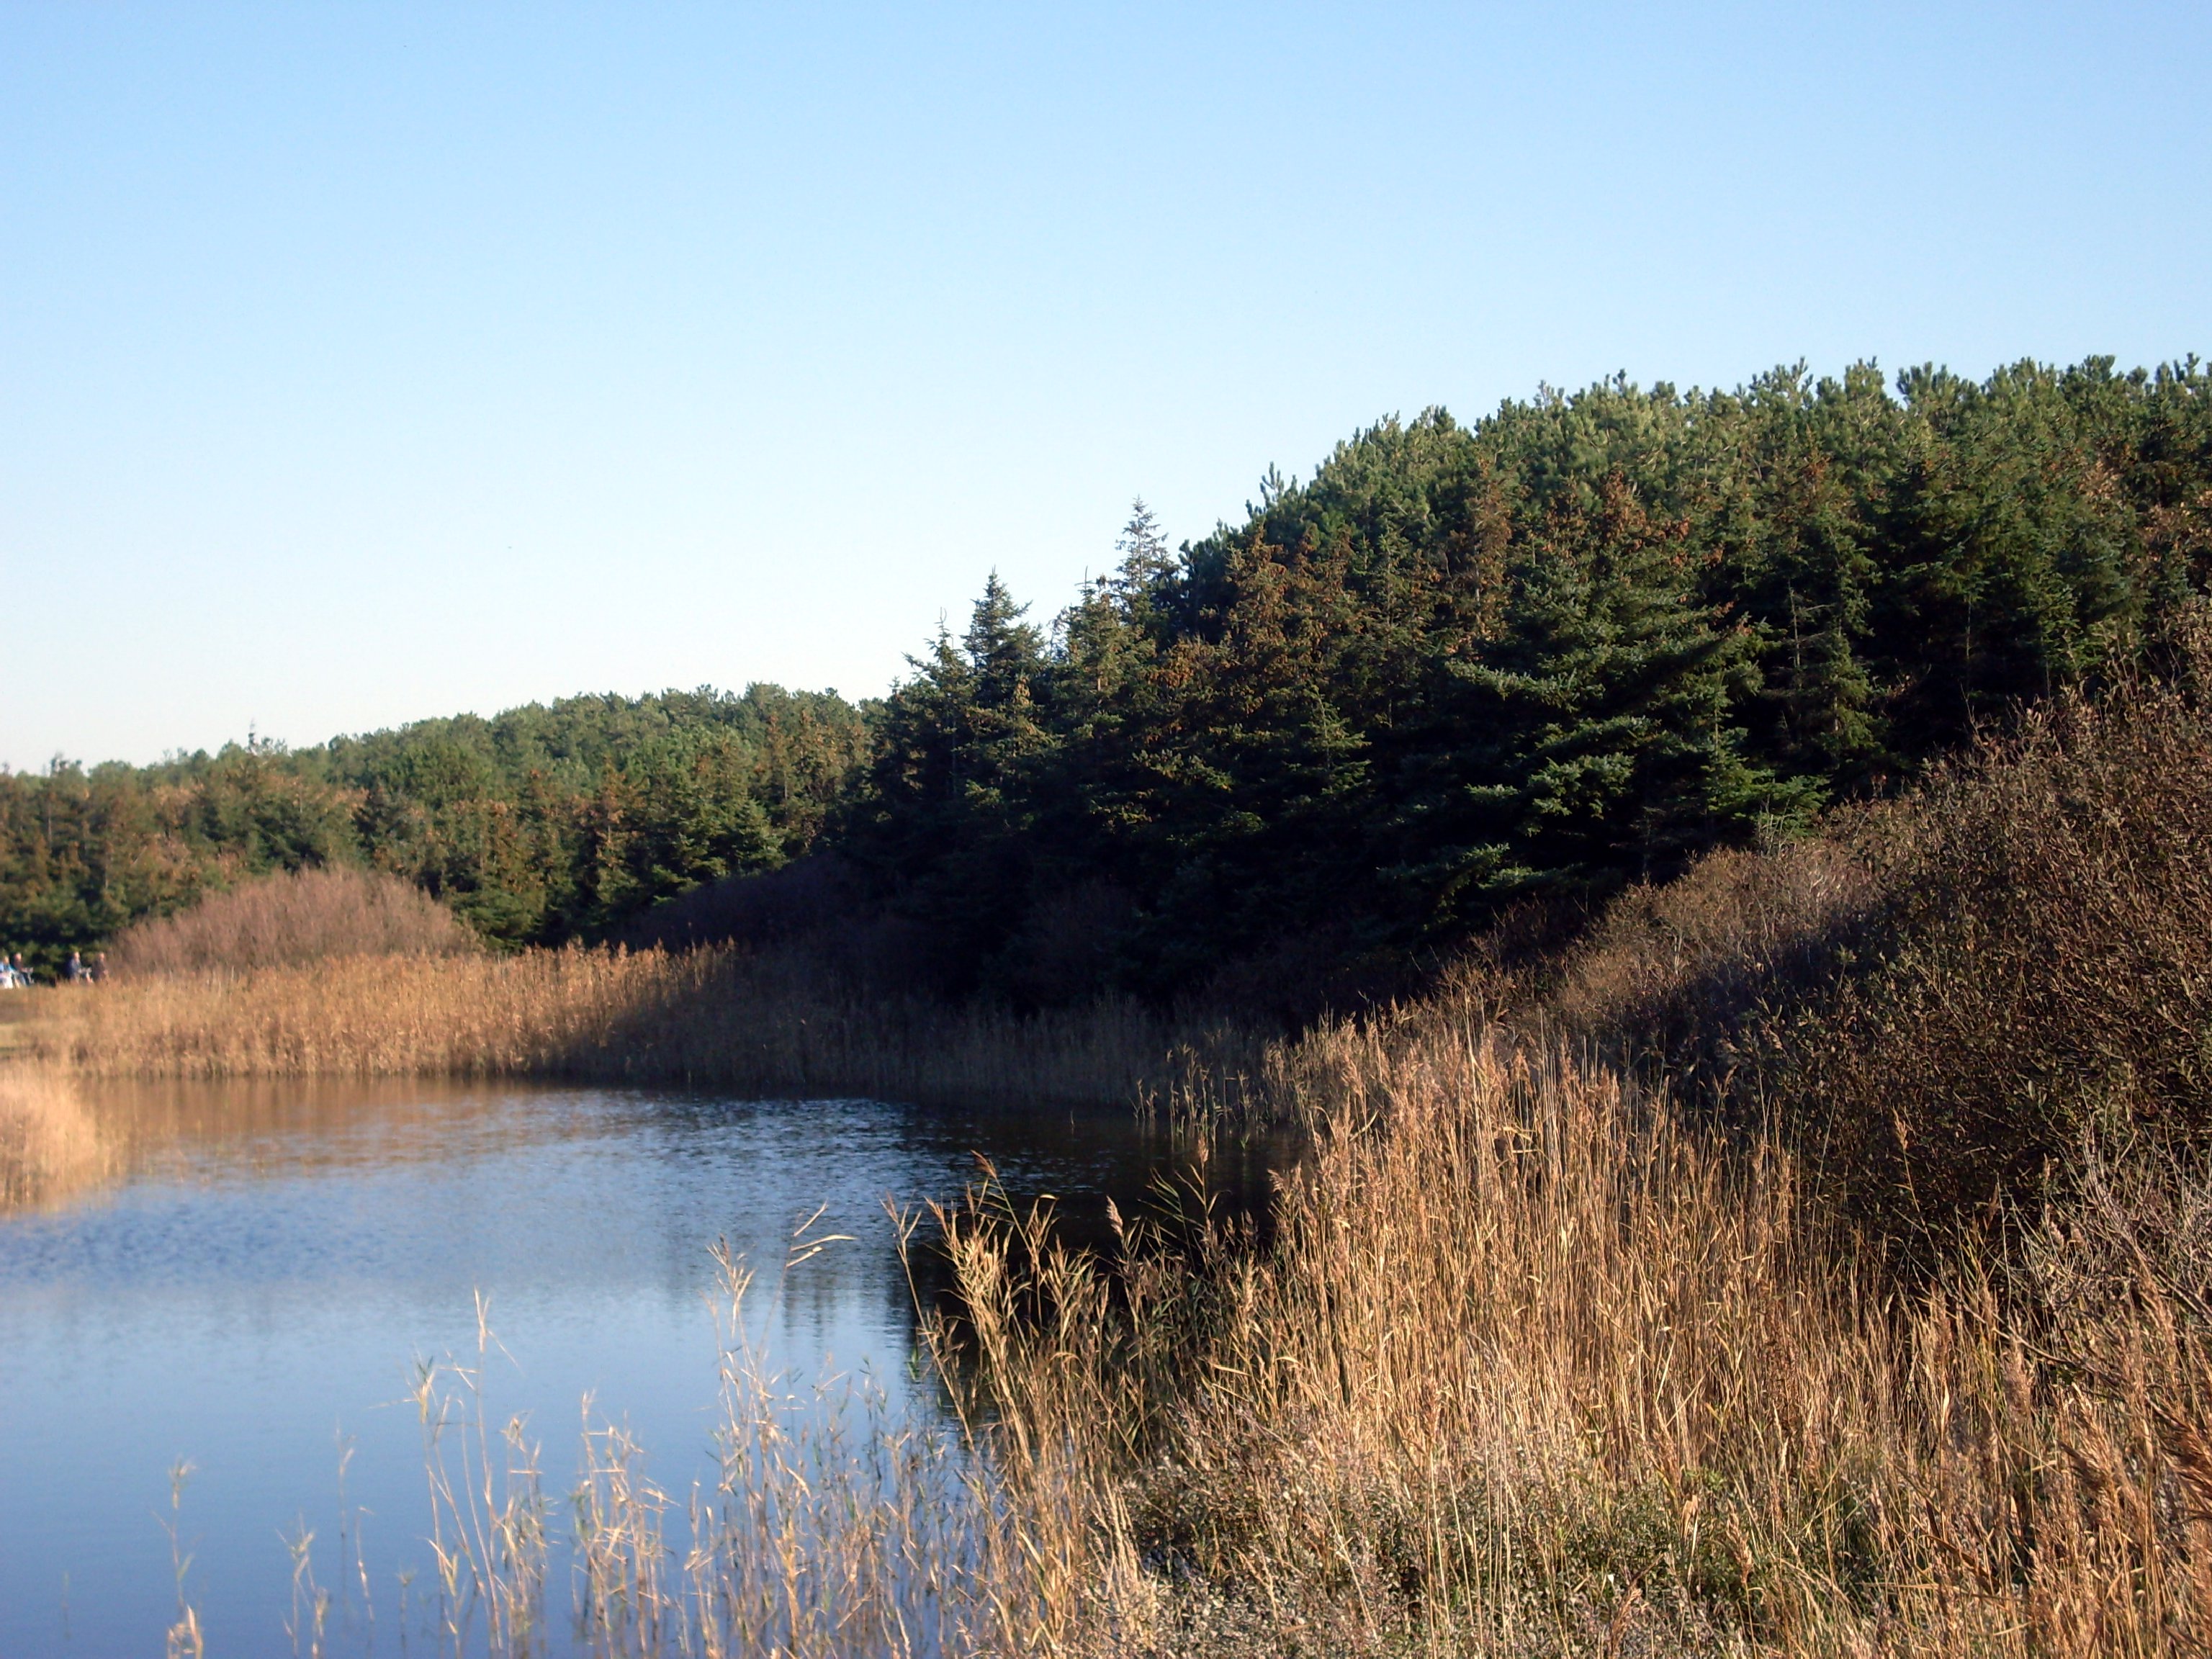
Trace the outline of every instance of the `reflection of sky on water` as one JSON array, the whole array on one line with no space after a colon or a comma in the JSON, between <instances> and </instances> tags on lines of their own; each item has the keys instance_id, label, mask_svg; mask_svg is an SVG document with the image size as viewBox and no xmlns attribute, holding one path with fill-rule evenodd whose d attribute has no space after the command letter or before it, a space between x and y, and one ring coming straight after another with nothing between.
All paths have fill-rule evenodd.
<instances>
[{"instance_id":1,"label":"reflection of sky on water","mask_svg":"<svg viewBox=\"0 0 2212 1659\"><path fill-rule=\"evenodd\" d=\"M1014 1194L1057 1193L1079 1231L1095 1229L1108 1194L1131 1207L1170 1152L1117 1115L948 1113L864 1102L735 1103L640 1093L329 1083L284 1086L154 1085L104 1097L102 1119L125 1126L127 1180L66 1210L0 1218L0 1654L156 1652L175 1601L162 1511L172 1462L192 1460L181 1528L195 1556L186 1584L216 1653L289 1653L290 1559L278 1533L304 1522L325 1586L337 1571L338 1436L354 1438L345 1502L362 1507L377 1651L399 1652L396 1574L409 1566L429 1579L420 1423L404 1398L414 1360L475 1351L474 1294L486 1292L500 1347L489 1367L492 1411L528 1410L553 1496L569 1488L583 1394L645 1443L655 1479L679 1496L706 1468L716 1357L711 1243L724 1237L757 1268L771 1352L807 1380L823 1367L865 1368L904 1400L913 1340L909 1300L880 1200L955 1195L988 1151ZM791 1228L826 1202L818 1230L855 1234L775 1282ZM556 1559L550 1611L568 1606L566 1565ZM359 1629L334 1645L361 1650Z\"/></svg>"}]
</instances>

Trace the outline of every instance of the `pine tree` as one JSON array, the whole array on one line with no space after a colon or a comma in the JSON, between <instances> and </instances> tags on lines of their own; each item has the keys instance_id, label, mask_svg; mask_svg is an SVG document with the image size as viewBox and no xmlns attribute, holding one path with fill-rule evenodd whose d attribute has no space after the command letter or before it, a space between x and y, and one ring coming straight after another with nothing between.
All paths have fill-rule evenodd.
<instances>
[{"instance_id":1,"label":"pine tree","mask_svg":"<svg viewBox=\"0 0 2212 1659\"><path fill-rule=\"evenodd\" d=\"M1385 841L1398 843L1390 873L1405 915L1422 932L1463 927L1502 900L1526 893L1591 893L1625 878L1664 877L1700 847L1747 834L1763 816L1803 811L1807 791L1782 782L1746 758L1730 708L1755 683L1751 634L1696 601L1680 525L1656 522L1617 474L1603 483L1594 514L1561 513L1551 536L1519 561L1497 638L1441 658L1428 745L1408 763L1416 781Z\"/></svg>"},{"instance_id":2,"label":"pine tree","mask_svg":"<svg viewBox=\"0 0 2212 1659\"><path fill-rule=\"evenodd\" d=\"M902 912L926 927L944 959L948 983L972 981L1018 925L1026 905L1036 787L1053 744L1036 699L1048 668L1042 639L994 571L957 645L942 626L929 658L909 660L916 672L884 699L865 805L852 820L848 848L872 869Z\"/></svg>"},{"instance_id":3,"label":"pine tree","mask_svg":"<svg viewBox=\"0 0 2212 1659\"><path fill-rule=\"evenodd\" d=\"M1173 576L1176 560L1151 508L1140 495L1133 501L1131 514L1115 542L1121 562L1112 586L1128 603L1148 603Z\"/></svg>"}]
</instances>

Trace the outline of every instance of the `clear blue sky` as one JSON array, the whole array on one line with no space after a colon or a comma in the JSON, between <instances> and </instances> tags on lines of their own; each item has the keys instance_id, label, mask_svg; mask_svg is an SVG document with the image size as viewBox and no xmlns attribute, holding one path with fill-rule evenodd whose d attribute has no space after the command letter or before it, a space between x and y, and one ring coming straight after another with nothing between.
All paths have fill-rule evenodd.
<instances>
[{"instance_id":1,"label":"clear blue sky","mask_svg":"<svg viewBox=\"0 0 2212 1659\"><path fill-rule=\"evenodd\" d=\"M1437 403L1473 417L1506 397L1608 374L1729 386L1781 361L1941 362L1978 374L2020 356L2152 362L2212 348L2212 6L1300 6L64 5L0 4L0 760L155 757L259 731L300 743L412 718L583 691L769 680L874 694L996 566L1044 618L1104 564L1132 495L1149 497L1177 540L1238 516L1268 464L1300 474L1357 426Z\"/></svg>"}]
</instances>

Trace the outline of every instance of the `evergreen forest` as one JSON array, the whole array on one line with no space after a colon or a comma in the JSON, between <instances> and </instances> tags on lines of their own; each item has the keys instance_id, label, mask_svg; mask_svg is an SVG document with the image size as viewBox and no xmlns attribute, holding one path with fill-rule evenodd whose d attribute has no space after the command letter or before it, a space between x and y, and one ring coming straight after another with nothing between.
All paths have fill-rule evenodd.
<instances>
[{"instance_id":1,"label":"evergreen forest","mask_svg":"<svg viewBox=\"0 0 2212 1659\"><path fill-rule=\"evenodd\" d=\"M301 750L255 739L144 767L55 763L40 775L0 775L0 943L50 969L72 949L92 948L132 921L181 909L205 893L270 872L360 864L401 875L447 903L488 943L503 948L592 938L611 921L707 880L777 866L812 847L866 750L861 712L838 697L755 684L740 696L706 690L639 696L580 696L480 717L439 719Z\"/></svg>"},{"instance_id":2,"label":"evergreen forest","mask_svg":"<svg viewBox=\"0 0 2212 1659\"><path fill-rule=\"evenodd\" d=\"M1611 381L1509 403L1470 425L1435 410L1356 433L1302 482L1270 471L1243 522L1172 548L1140 502L1121 536L1117 568L1046 622L992 578L962 630L942 629L880 703L775 690L577 699L288 750L257 743L144 768L64 766L0 779L0 945L46 961L253 872L351 861L409 877L499 947L603 938L660 898L814 855L851 872L836 891L927 942L933 984L1037 1007L1115 989L1155 1000L1216 995L1279 1003L1403 981L1504 915L1579 915L1626 883L1665 879L1710 847L1790 837L1836 803L1895 788L1978 732L2060 688L2167 670L2199 622L2212 572L2212 381L2195 359L2146 371L2094 357L2067 368L2023 362L1978 381L1929 367L1887 378L1869 363L1829 379L1785 368L1728 392Z\"/></svg>"}]
</instances>

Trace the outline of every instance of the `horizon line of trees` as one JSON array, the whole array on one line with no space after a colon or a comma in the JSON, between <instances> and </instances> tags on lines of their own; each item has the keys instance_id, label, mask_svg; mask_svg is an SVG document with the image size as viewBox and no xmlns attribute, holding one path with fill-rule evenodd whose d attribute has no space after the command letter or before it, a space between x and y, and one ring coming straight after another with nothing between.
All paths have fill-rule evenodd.
<instances>
[{"instance_id":1,"label":"horizon line of trees","mask_svg":"<svg viewBox=\"0 0 2212 1659\"><path fill-rule=\"evenodd\" d=\"M1119 565L1042 628L994 575L961 634L939 633L879 704L773 689L574 700L282 751L256 745L147 769L106 767L0 779L0 944L63 951L258 870L356 860L414 879L502 946L591 938L686 887L833 848L858 872L865 902L927 941L933 983L1036 1006L1113 989L1161 1000L1198 992L1293 1004L1347 985L1385 985L1519 905L1589 906L1628 881L1666 878L1708 847L1797 832L1832 803L1892 788L2020 705L2114 672L2159 672L2203 615L2212 568L2212 378L2196 360L2124 373L2099 356L2064 368L2022 361L1977 382L1932 367L1820 378L1785 367L1729 392L1606 380L1572 395L1549 389L1464 426L1438 408L1355 433L1303 483L1270 471L1243 523L1172 549L1140 501L1121 535Z\"/></svg>"}]
</instances>

